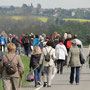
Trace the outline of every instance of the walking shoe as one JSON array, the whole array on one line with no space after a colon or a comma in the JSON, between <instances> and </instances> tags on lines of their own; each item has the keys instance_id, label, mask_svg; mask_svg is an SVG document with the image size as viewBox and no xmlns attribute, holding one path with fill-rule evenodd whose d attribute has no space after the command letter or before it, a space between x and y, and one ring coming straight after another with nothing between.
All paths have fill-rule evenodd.
<instances>
[{"instance_id":1,"label":"walking shoe","mask_svg":"<svg viewBox=\"0 0 90 90\"><path fill-rule=\"evenodd\" d=\"M51 85L47 85L47 87L51 87Z\"/></svg>"},{"instance_id":2,"label":"walking shoe","mask_svg":"<svg viewBox=\"0 0 90 90\"><path fill-rule=\"evenodd\" d=\"M58 69L57 74L59 74L59 70Z\"/></svg>"},{"instance_id":3,"label":"walking shoe","mask_svg":"<svg viewBox=\"0 0 90 90\"><path fill-rule=\"evenodd\" d=\"M36 83L34 87L37 87L37 85Z\"/></svg>"},{"instance_id":4,"label":"walking shoe","mask_svg":"<svg viewBox=\"0 0 90 90\"><path fill-rule=\"evenodd\" d=\"M47 83L45 81L43 87L46 87Z\"/></svg>"},{"instance_id":5,"label":"walking shoe","mask_svg":"<svg viewBox=\"0 0 90 90\"><path fill-rule=\"evenodd\" d=\"M79 85L79 83L76 83L76 85Z\"/></svg>"},{"instance_id":6,"label":"walking shoe","mask_svg":"<svg viewBox=\"0 0 90 90\"><path fill-rule=\"evenodd\" d=\"M41 85L41 83L42 82L38 81L38 85Z\"/></svg>"}]
</instances>

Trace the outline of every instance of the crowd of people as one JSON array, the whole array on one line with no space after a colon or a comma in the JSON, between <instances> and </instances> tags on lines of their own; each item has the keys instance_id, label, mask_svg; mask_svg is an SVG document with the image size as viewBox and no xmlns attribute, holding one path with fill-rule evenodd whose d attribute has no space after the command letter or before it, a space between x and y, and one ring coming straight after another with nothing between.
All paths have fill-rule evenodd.
<instances>
[{"instance_id":1,"label":"crowd of people","mask_svg":"<svg viewBox=\"0 0 90 90\"><path fill-rule=\"evenodd\" d=\"M20 54L25 54L26 56L30 56L30 62L29 67L31 72L32 68L34 72L35 86L36 87L41 84L41 77L39 76L43 75L43 87L51 87L52 79L51 79L53 72L54 69L53 68L57 67L57 74L63 74L63 67L66 65L71 67L70 78L70 84L73 84L74 82L74 73L76 69L76 75L75 79L76 85L78 85L80 80L80 68L82 65L82 63L80 61L80 53L84 52L83 51L83 45L81 41L79 40L77 35L71 36L73 35L65 33L63 37L59 34L56 32L52 35L49 36L51 37L47 37L46 34L42 33L44 34L37 36L39 35L35 35L32 33L28 34L23 34L20 38L20 39L15 35L9 34L8 38L4 38L6 37L2 35L0 37L0 49L2 52L5 51L5 47L7 46L8 53L7 55L3 55L2 60L0 58L0 73L2 76L3 83L4 89L5 90L10 90L11 87L12 89L13 90L17 90L18 86L19 77L19 73L21 78L22 78L24 73L24 67L19 55ZM12 65L13 62L13 64L12 68L14 67L13 73L11 75L9 69L9 75L7 72L8 64L11 65ZM90 57L90 53L89 51L89 55ZM16 66L16 70L15 68Z\"/></svg>"}]
</instances>

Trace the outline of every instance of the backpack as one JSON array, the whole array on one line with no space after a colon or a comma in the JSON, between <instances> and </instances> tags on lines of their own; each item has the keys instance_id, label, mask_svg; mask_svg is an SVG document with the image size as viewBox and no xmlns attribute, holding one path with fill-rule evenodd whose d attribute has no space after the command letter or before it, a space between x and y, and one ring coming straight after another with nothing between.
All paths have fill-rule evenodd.
<instances>
[{"instance_id":1,"label":"backpack","mask_svg":"<svg viewBox=\"0 0 90 90\"><path fill-rule=\"evenodd\" d=\"M16 55L10 60L9 59L7 55L5 55L8 60L7 62L4 62L4 64L6 71L8 75L12 75L16 73L17 69L15 64L12 62L14 59Z\"/></svg>"},{"instance_id":2,"label":"backpack","mask_svg":"<svg viewBox=\"0 0 90 90\"><path fill-rule=\"evenodd\" d=\"M27 37L25 37L24 41L25 45L26 43L30 43L29 38Z\"/></svg>"},{"instance_id":3,"label":"backpack","mask_svg":"<svg viewBox=\"0 0 90 90\"><path fill-rule=\"evenodd\" d=\"M50 53L52 49L48 52L46 48L47 53L48 54L44 55L46 63L47 62L51 61L50 60Z\"/></svg>"},{"instance_id":4,"label":"backpack","mask_svg":"<svg viewBox=\"0 0 90 90\"><path fill-rule=\"evenodd\" d=\"M66 47L69 48L71 48L71 40L67 41Z\"/></svg>"}]
</instances>

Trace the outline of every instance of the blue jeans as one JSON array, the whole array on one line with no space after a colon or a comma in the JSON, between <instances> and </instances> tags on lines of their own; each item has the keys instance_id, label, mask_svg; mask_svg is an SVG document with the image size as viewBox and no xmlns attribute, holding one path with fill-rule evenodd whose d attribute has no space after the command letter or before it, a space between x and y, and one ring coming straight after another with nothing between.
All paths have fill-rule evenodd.
<instances>
[{"instance_id":1,"label":"blue jeans","mask_svg":"<svg viewBox=\"0 0 90 90\"><path fill-rule=\"evenodd\" d=\"M76 73L75 82L78 83L79 83L80 70L80 67L71 67L70 79L70 83L73 83L74 81L74 74L76 68Z\"/></svg>"},{"instance_id":2,"label":"blue jeans","mask_svg":"<svg viewBox=\"0 0 90 90\"><path fill-rule=\"evenodd\" d=\"M35 84L36 86L39 80L40 82L40 67L39 67L35 69L34 72Z\"/></svg>"}]
</instances>

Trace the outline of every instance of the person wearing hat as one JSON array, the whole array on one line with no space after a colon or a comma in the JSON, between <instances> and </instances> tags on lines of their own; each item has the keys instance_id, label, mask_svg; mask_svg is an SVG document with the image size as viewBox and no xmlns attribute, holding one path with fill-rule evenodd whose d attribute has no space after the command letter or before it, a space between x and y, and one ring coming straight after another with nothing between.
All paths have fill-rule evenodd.
<instances>
[{"instance_id":1,"label":"person wearing hat","mask_svg":"<svg viewBox=\"0 0 90 90\"><path fill-rule=\"evenodd\" d=\"M14 43L8 43L7 46L8 50L8 54L4 55L2 61L0 63L0 71L2 68L1 76L2 74L3 88L5 90L18 90L19 80L19 73L21 78L22 79L24 71L24 66L21 60L20 56L15 54L16 47ZM10 72L9 71L9 74L6 66L6 62L8 65L9 62L13 63L11 64L14 65L15 71L12 75ZM9 65L11 65L10 63Z\"/></svg>"},{"instance_id":2,"label":"person wearing hat","mask_svg":"<svg viewBox=\"0 0 90 90\"><path fill-rule=\"evenodd\" d=\"M80 70L81 65L80 60L80 56L79 58L80 52L80 51L77 45L75 40L72 40L71 43L72 47L70 48L69 55L67 61L67 66L70 66L71 67L70 80L70 84L73 84L74 82L74 75L76 69L76 74L75 81L77 86L79 84Z\"/></svg>"}]
</instances>

